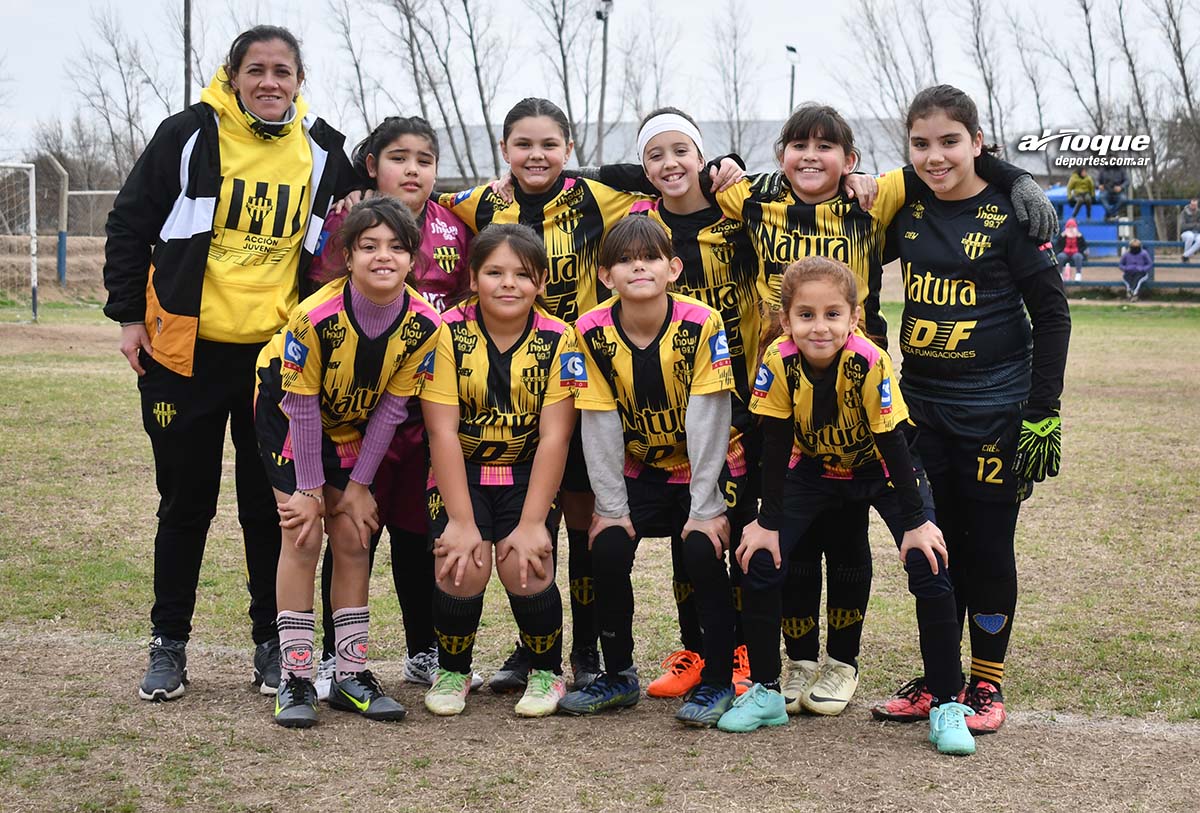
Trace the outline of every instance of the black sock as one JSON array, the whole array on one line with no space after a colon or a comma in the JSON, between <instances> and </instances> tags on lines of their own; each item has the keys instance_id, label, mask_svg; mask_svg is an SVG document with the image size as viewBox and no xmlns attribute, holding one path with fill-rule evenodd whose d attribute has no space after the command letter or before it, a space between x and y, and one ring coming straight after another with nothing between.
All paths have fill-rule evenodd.
<instances>
[{"instance_id":1,"label":"black sock","mask_svg":"<svg viewBox=\"0 0 1200 813\"><path fill-rule=\"evenodd\" d=\"M593 578L592 555L588 548L588 531L568 528L568 571L570 591L570 600L573 641L572 646L573 651L596 646L597 630L595 595L595 587Z\"/></svg>"},{"instance_id":2,"label":"black sock","mask_svg":"<svg viewBox=\"0 0 1200 813\"><path fill-rule=\"evenodd\" d=\"M433 627L434 558L426 535L388 526L391 549L391 564L393 579L399 602L404 626L407 652L411 656L429 650L435 643Z\"/></svg>"},{"instance_id":3,"label":"black sock","mask_svg":"<svg viewBox=\"0 0 1200 813\"><path fill-rule=\"evenodd\" d=\"M633 666L633 648L632 625L634 610L634 599L631 581L631 574L637 543L629 538L625 530L618 527L609 527L596 536L592 548L592 562L595 591L596 620L607 675L613 676Z\"/></svg>"},{"instance_id":4,"label":"black sock","mask_svg":"<svg viewBox=\"0 0 1200 813\"><path fill-rule=\"evenodd\" d=\"M734 639L734 612L731 589L723 557L718 557L711 541L705 533L693 532L680 543L687 575L695 586L695 606L703 628L702 650L705 661L701 677L704 683L716 686L729 686L732 681Z\"/></svg>"},{"instance_id":5,"label":"black sock","mask_svg":"<svg viewBox=\"0 0 1200 813\"><path fill-rule=\"evenodd\" d=\"M483 608L483 593L469 597L452 596L435 587L433 613L435 632L438 642L439 668L470 675L474 644Z\"/></svg>"},{"instance_id":6,"label":"black sock","mask_svg":"<svg viewBox=\"0 0 1200 813\"><path fill-rule=\"evenodd\" d=\"M832 564L828 565L828 605L827 614L828 626L826 650L832 658L857 668L857 657L860 651L863 623L868 604L872 579L872 567L869 558L866 563L854 565Z\"/></svg>"},{"instance_id":7,"label":"black sock","mask_svg":"<svg viewBox=\"0 0 1200 813\"><path fill-rule=\"evenodd\" d=\"M561 596L557 585L552 582L545 590L533 596L523 596L508 592L509 602L520 633L521 642L531 651L532 668L562 674L562 622L563 618Z\"/></svg>"},{"instance_id":8,"label":"black sock","mask_svg":"<svg viewBox=\"0 0 1200 813\"><path fill-rule=\"evenodd\" d=\"M780 672L779 639L779 626L781 614L781 603L780 588L753 589L743 580L743 619L752 680L759 683L778 683Z\"/></svg>"},{"instance_id":9,"label":"black sock","mask_svg":"<svg viewBox=\"0 0 1200 813\"><path fill-rule=\"evenodd\" d=\"M787 577L781 599L781 625L788 658L795 661L804 660L815 661L819 660L819 613L821 597L821 563L818 557L815 561L798 561L794 559L789 563Z\"/></svg>"},{"instance_id":10,"label":"black sock","mask_svg":"<svg viewBox=\"0 0 1200 813\"><path fill-rule=\"evenodd\" d=\"M684 649L703 654L703 644L704 640L695 595L695 586L689 578L687 566L684 561L683 540L676 536L671 538L672 570L672 587L677 609L681 643Z\"/></svg>"},{"instance_id":11,"label":"black sock","mask_svg":"<svg viewBox=\"0 0 1200 813\"><path fill-rule=\"evenodd\" d=\"M971 652L970 674L972 678L986 680L1000 687L1004 677L1004 664L1010 638L1018 591L1017 579L1015 573L1007 578L979 578L972 586L968 621L969 625Z\"/></svg>"},{"instance_id":12,"label":"black sock","mask_svg":"<svg viewBox=\"0 0 1200 813\"><path fill-rule=\"evenodd\" d=\"M938 702L948 702L955 699L962 684L961 661L954 593L947 593L939 598L916 598L916 610L921 650L927 688Z\"/></svg>"}]
</instances>

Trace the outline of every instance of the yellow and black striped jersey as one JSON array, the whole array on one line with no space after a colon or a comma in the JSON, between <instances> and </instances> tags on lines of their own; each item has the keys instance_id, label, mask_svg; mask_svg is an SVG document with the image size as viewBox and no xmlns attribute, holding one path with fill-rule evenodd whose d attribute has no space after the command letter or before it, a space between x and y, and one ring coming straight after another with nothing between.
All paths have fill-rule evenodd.
<instances>
[{"instance_id":1,"label":"yellow and black striped jersey","mask_svg":"<svg viewBox=\"0 0 1200 813\"><path fill-rule=\"evenodd\" d=\"M278 404L286 393L320 396L323 432L337 445L358 445L371 413L385 391L398 396L416 395L431 374L441 321L437 311L410 288L405 289L406 300L396 321L375 339L365 338L354 315L347 276L325 285L293 309L288 322L261 351L257 360L258 376L269 396Z\"/></svg>"},{"instance_id":2,"label":"yellow and black striped jersey","mask_svg":"<svg viewBox=\"0 0 1200 813\"><path fill-rule=\"evenodd\" d=\"M744 180L715 196L726 215L743 220L761 262L758 289L760 297L770 310L779 311L781 274L791 263L808 256L820 256L842 261L856 274L866 331L872 335L886 336L886 325L879 312L879 295L887 227L906 201L906 172L897 168L878 177L878 196L872 210L864 211L855 199L848 199L841 193L816 205L801 202L786 184L778 196L772 197L765 192L765 176Z\"/></svg>"},{"instance_id":3,"label":"yellow and black striped jersey","mask_svg":"<svg viewBox=\"0 0 1200 813\"><path fill-rule=\"evenodd\" d=\"M569 323L608 296L598 283L598 260L601 241L611 227L627 214L632 205L646 196L620 192L594 180L561 176L551 189L541 195L531 196L514 187L514 202L507 203L487 186L480 186L454 194L443 194L439 201L477 233L491 223L519 223L530 227L541 237L546 249L549 271L544 298L552 315Z\"/></svg>"},{"instance_id":4,"label":"yellow and black striped jersey","mask_svg":"<svg viewBox=\"0 0 1200 813\"><path fill-rule=\"evenodd\" d=\"M735 423L740 413L747 416L751 383L757 368L761 316L756 286L760 265L756 252L742 221L724 214L714 206L689 215L677 215L670 212L659 201L635 204L631 212L644 211L663 226L671 237L674 251L683 263L683 271L674 284L674 291L702 302L717 311L721 317L728 342L736 396L741 405L735 403Z\"/></svg>"},{"instance_id":5,"label":"yellow and black striped jersey","mask_svg":"<svg viewBox=\"0 0 1200 813\"><path fill-rule=\"evenodd\" d=\"M815 466L820 476L837 479L888 476L872 435L889 432L908 419L908 410L896 382L889 356L857 330L848 340L836 362L823 376L813 375L790 336L781 336L766 351L754 385L750 411L758 415L791 420L794 424L794 444L789 469L806 464Z\"/></svg>"},{"instance_id":6,"label":"yellow and black striped jersey","mask_svg":"<svg viewBox=\"0 0 1200 813\"><path fill-rule=\"evenodd\" d=\"M526 484L539 439L539 419L542 408L572 396L572 371L582 363L575 349L574 330L537 306L531 311L527 333L510 348L501 352L488 334L479 312L477 296L443 314L444 327L437 348L433 377L423 388L421 400L459 407L460 416L459 437L466 461L469 483L480 485Z\"/></svg>"},{"instance_id":7,"label":"yellow and black striped jersey","mask_svg":"<svg viewBox=\"0 0 1200 813\"><path fill-rule=\"evenodd\" d=\"M703 303L677 294L668 294L668 313L658 338L644 349L629 340L620 324L620 297L615 297L582 315L575 325L583 358L582 369L575 370L576 406L580 409L619 411L625 439L626 477L677 483L690 482L685 425L689 396L733 390L732 360L719 315ZM739 432L731 427L729 466L733 477L746 473Z\"/></svg>"}]
</instances>

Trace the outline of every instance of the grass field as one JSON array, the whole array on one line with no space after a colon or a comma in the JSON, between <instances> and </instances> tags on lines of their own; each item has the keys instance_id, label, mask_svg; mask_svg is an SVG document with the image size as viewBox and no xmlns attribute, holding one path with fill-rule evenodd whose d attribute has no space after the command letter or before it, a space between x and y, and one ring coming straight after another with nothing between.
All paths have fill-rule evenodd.
<instances>
[{"instance_id":1,"label":"grass field","mask_svg":"<svg viewBox=\"0 0 1200 813\"><path fill-rule=\"evenodd\" d=\"M1077 305L1064 403L1064 469L1024 506L1017 539L1021 592L1004 688L1013 717L1001 734L981 740L976 757L956 761L930 753L923 726L876 725L866 708L919 669L912 608L893 545L873 518L876 583L865 628L860 693L840 719L796 719L786 728L743 737L681 729L671 718L676 703L645 699L637 708L597 720L517 721L510 698L472 695L465 716L447 721L426 714L417 689L400 684L404 637L385 561L371 583L375 669L411 711L398 725L372 724L322 708L322 724L308 733L286 732L270 723L269 704L250 687L250 647L240 539L233 513L231 463L205 561L189 659L193 682L183 700L161 705L139 702L134 691L144 665L151 583L154 494L149 444L141 430L133 375L116 351L117 331L94 307L51 303L37 325L22 324L24 309L0 307L0 762L0 810L398 810L455 809L1004 810L1195 810L1194 767L1200 757L1200 623L1200 433L1199 307ZM657 660L677 646L668 557L662 544L644 543L636 569L638 662L644 677L656 674ZM502 589L490 590L475 662L485 674L500 664L515 636Z\"/></svg>"}]
</instances>

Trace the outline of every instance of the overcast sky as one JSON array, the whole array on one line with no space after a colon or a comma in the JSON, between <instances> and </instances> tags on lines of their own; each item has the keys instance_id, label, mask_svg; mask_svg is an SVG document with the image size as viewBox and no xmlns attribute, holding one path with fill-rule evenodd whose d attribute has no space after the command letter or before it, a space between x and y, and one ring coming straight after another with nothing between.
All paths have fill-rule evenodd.
<instances>
[{"instance_id":1,"label":"overcast sky","mask_svg":"<svg viewBox=\"0 0 1200 813\"><path fill-rule=\"evenodd\" d=\"M82 44L96 40L89 14L103 4L68 0L2 0L0 10L5 100L1 113L9 129L0 148L0 158L14 159L24 153L37 122L68 117L79 102L67 70ZM782 118L787 112L791 64L784 46L791 43L800 51L795 101L814 99L830 102L849 115L867 113L869 108L849 95L839 80L867 47L844 18L844 8L855 4L798 0L743 0L752 50L758 60L756 115L762 118ZM338 102L337 77L346 75L346 64L331 30L328 0L238 2L236 16L229 11L231 0L193 0L195 26L207 29L206 51L214 55L227 46L234 24L251 20L286 24L302 38L310 76L305 92L315 109L354 138L363 128ZM716 117L713 31L728 0L615 0L611 20L611 55L631 28L679 31L672 57L676 69L665 100L704 118ZM496 107L496 119L522 95L543 95L561 102L547 75L544 34L521 0L494 0L500 26L516 33ZM178 43L169 20L173 10L182 7L182 0L109 0L112 11L130 34L155 43L154 53L177 87L182 85ZM934 35L942 37L935 49L939 79L962 87L983 102L982 83L963 50L962 25L951 13L948 0L930 0ZM998 17L1008 6L1056 31L1063 42L1075 37L1075 0L1010 0L1007 4L987 3L988 12ZM355 1L355 25L369 38L368 65L385 66L386 36L379 27L381 19L390 25L395 15L376 3ZM1060 83L1051 102L1056 124L1085 126L1083 117ZM1019 83L1018 65L1012 44L999 25L994 41L1007 81ZM1021 86L1013 95L1018 129L1029 131L1034 121L1027 91ZM1145 43L1138 51L1147 61L1167 71L1166 54L1142 32ZM413 99L398 71L392 95L401 100ZM1112 70L1114 91L1123 85L1119 64L1108 63L1100 71ZM1194 38L1200 25L1189 16L1185 35ZM1135 0L1135 13L1145 18L1144 4ZM397 112L381 103L378 115ZM661 16L648 21L645 7Z\"/></svg>"}]
</instances>

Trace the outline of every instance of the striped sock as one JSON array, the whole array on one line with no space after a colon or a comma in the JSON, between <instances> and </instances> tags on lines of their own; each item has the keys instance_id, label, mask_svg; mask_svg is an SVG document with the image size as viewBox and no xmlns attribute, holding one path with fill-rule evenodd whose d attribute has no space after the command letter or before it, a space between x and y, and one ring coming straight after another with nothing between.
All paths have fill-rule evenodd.
<instances>
[{"instance_id":1,"label":"striped sock","mask_svg":"<svg viewBox=\"0 0 1200 813\"><path fill-rule=\"evenodd\" d=\"M315 620L314 611L300 612L284 610L278 613L276 622L280 641L281 672L285 680L291 675L311 680L315 678L315 664L313 656Z\"/></svg>"},{"instance_id":2,"label":"striped sock","mask_svg":"<svg viewBox=\"0 0 1200 813\"><path fill-rule=\"evenodd\" d=\"M989 661L974 657L971 658L970 675L972 679L984 680L989 682L1000 688L1004 675L1004 663Z\"/></svg>"},{"instance_id":3,"label":"striped sock","mask_svg":"<svg viewBox=\"0 0 1200 813\"><path fill-rule=\"evenodd\" d=\"M368 650L369 609L366 607L339 608L333 612L336 663L335 670L335 679L339 681L344 680L365 670Z\"/></svg>"}]
</instances>

